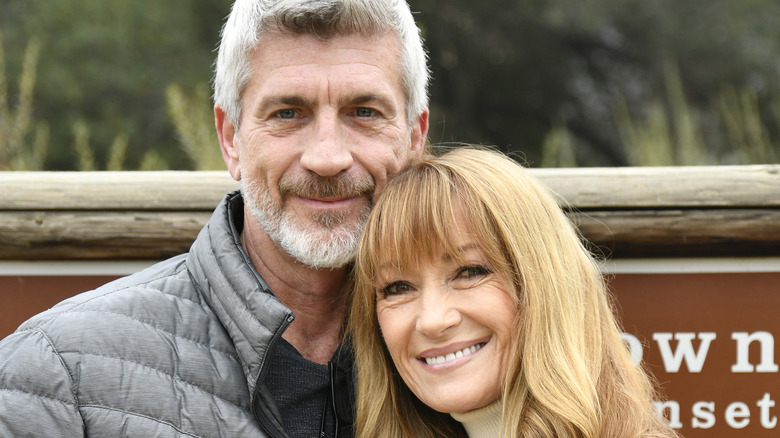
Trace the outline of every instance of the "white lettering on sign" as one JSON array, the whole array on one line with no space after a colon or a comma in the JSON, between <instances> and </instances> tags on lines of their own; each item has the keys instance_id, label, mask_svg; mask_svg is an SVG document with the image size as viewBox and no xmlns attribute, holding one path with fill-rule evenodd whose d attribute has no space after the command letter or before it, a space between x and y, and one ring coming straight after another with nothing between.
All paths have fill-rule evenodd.
<instances>
[{"instance_id":1,"label":"white lettering on sign","mask_svg":"<svg viewBox=\"0 0 780 438\"><path fill-rule=\"evenodd\" d=\"M725 415L726 421L729 426L735 429L741 429L745 427L749 424L750 411L748 406L742 402L733 402L727 407Z\"/></svg>"},{"instance_id":2,"label":"white lettering on sign","mask_svg":"<svg viewBox=\"0 0 780 438\"><path fill-rule=\"evenodd\" d=\"M667 401L659 402L652 402L656 410L661 416L666 418L670 427L677 429L681 429L683 425L680 421L680 406L678 402L674 401Z\"/></svg>"},{"instance_id":3,"label":"white lettering on sign","mask_svg":"<svg viewBox=\"0 0 780 438\"><path fill-rule=\"evenodd\" d=\"M769 393L765 393L762 399L757 402L761 412L761 424L763 428L770 429L775 428L777 424L777 417L771 415L770 408L775 407L775 401L771 399Z\"/></svg>"},{"instance_id":4,"label":"white lettering on sign","mask_svg":"<svg viewBox=\"0 0 780 438\"><path fill-rule=\"evenodd\" d=\"M735 401L717 406L714 400L700 400L693 403L690 410L690 424L693 429L712 429L719 421L733 429L743 429L749 426L752 420L765 429L775 429L778 425L778 419L772 410L777 406L770 393L764 393L751 412L751 405L742 401ZM684 363L690 373L700 373L706 361L710 347L717 338L714 332L657 332L652 334L660 353L666 373L679 373ZM780 369L775 361L774 340L773 334L767 331L745 332L731 332L731 337L735 346L735 361L731 367L731 373L777 373ZM676 400L654 401L655 408L667 421L672 428L681 429L688 420L683 418L684 410ZM624 333L621 337L626 343L633 361L639 365L643 359L645 345L635 335ZM759 358L751 363L750 348L758 348Z\"/></svg>"},{"instance_id":5,"label":"white lettering on sign","mask_svg":"<svg viewBox=\"0 0 780 438\"><path fill-rule=\"evenodd\" d=\"M700 373L704 365L710 346L716 338L716 334L712 332L702 332L698 333L688 332L657 332L652 335L658 346L666 373L678 373L684 361L689 373ZM774 358L774 338L771 333L764 331L750 332L732 332L731 337L736 343L736 359L730 370L734 373L777 373L780 369ZM632 359L635 364L640 364L643 359L643 343L635 336L628 333L622 333L621 338L626 342ZM756 365L751 363L749 357L750 346L757 342L760 348L760 362ZM700 339L698 349L694 348L693 339ZM676 346L672 349L671 340L677 341Z\"/></svg>"},{"instance_id":6,"label":"white lettering on sign","mask_svg":"<svg viewBox=\"0 0 780 438\"><path fill-rule=\"evenodd\" d=\"M695 429L712 429L717 423L716 403L712 401L698 401L693 404L691 411L692 415L691 426ZM736 401L731 403L722 411L723 419L728 426L734 429L742 429L748 426L750 422L751 413L749 405L741 401ZM653 403L656 410L659 414L665 417L670 426L676 429L682 428L681 409L679 403L673 400L669 400L661 402L657 401ZM761 427L765 429L775 429L778 423L777 417L773 415L771 409L775 406L775 402L771 397L769 393L765 393L761 399L757 401L756 405L759 409Z\"/></svg>"},{"instance_id":7,"label":"white lettering on sign","mask_svg":"<svg viewBox=\"0 0 780 438\"><path fill-rule=\"evenodd\" d=\"M643 358L643 349L642 344L636 336L626 333L621 333L621 338L625 341L629 348L629 350L633 363L638 366L641 362Z\"/></svg>"},{"instance_id":8,"label":"white lettering on sign","mask_svg":"<svg viewBox=\"0 0 780 438\"><path fill-rule=\"evenodd\" d=\"M764 331L759 331L751 334L744 332L734 332L731 336L733 340L737 341L737 352L736 363L732 366L731 371L735 373L768 372L778 372L778 366L774 361L774 340L772 334ZM755 368L749 361L749 345L756 340L760 343L761 359L760 363Z\"/></svg>"},{"instance_id":9,"label":"white lettering on sign","mask_svg":"<svg viewBox=\"0 0 780 438\"><path fill-rule=\"evenodd\" d=\"M716 419L714 414L715 408L715 403L711 402L699 401L694 404L692 410L693 416L692 423L692 427L695 428L707 429L711 428L715 425Z\"/></svg>"},{"instance_id":10,"label":"white lettering on sign","mask_svg":"<svg viewBox=\"0 0 780 438\"><path fill-rule=\"evenodd\" d=\"M678 372L684 359L690 373L700 373L703 366L711 343L716 337L716 333L708 332L697 333L681 332L676 333L654 333L653 338L657 343L663 360L665 369L667 373L674 373ZM698 351L694 351L692 340L697 337L701 340ZM677 341L676 349L672 351L669 341L673 338Z\"/></svg>"}]
</instances>

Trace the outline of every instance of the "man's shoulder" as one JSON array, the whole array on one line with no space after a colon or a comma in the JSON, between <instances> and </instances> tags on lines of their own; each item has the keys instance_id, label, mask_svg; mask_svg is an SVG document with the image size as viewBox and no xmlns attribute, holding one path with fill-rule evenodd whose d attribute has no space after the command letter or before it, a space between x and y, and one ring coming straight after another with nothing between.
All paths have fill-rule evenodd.
<instances>
[{"instance_id":1,"label":"man's shoulder","mask_svg":"<svg viewBox=\"0 0 780 438\"><path fill-rule=\"evenodd\" d=\"M109 436L124 427L137 431L138 436L157 436L160 429L168 431L172 426L179 430L205 431L191 436L217 436L220 429L228 430L252 420L247 380L234 345L224 327L193 284L186 263L186 256L180 256L67 300L27 321L15 332L0 342L0 397L18 403L39 400L39 404L50 406L56 428L76 421L97 436ZM78 413L63 420L58 412L67 410ZM3 430L4 411L0 405L0 430ZM29 411L39 414L41 410L32 406Z\"/></svg>"},{"instance_id":2,"label":"man's shoulder","mask_svg":"<svg viewBox=\"0 0 780 438\"><path fill-rule=\"evenodd\" d=\"M229 352L233 350L231 343L211 338L222 332L221 325L192 282L186 267L186 256L177 256L136 273L113 281L93 290L76 295L33 317L21 325L15 333L34 332L44 333L57 348L72 351L84 350L86 344L104 343L107 350L121 351L143 348L141 344L151 338L191 338L206 345L215 342L222 345L217 347Z\"/></svg>"},{"instance_id":3,"label":"man's shoulder","mask_svg":"<svg viewBox=\"0 0 780 438\"><path fill-rule=\"evenodd\" d=\"M21 325L18 331L28 330L47 324L60 318L63 314L84 312L125 313L132 310L140 301L154 301L163 300L165 295L187 295L191 288L187 276L181 274L186 273L182 257L178 256L149 267L136 273L109 282L93 290L80 293L61 302L48 310L36 315Z\"/></svg>"}]
</instances>

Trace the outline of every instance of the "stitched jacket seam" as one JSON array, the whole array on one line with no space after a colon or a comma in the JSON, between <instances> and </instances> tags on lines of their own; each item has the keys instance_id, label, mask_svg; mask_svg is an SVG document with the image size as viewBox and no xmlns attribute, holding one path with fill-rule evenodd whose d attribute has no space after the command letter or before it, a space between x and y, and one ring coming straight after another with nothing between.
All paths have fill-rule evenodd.
<instances>
[{"instance_id":1,"label":"stitched jacket seam","mask_svg":"<svg viewBox=\"0 0 780 438\"><path fill-rule=\"evenodd\" d=\"M70 384L70 391L74 401L78 406L78 398L76 386L76 381L73 376L64 360L58 350L55 346L53 342L47 335L44 330L39 328L35 332L39 334L47 343L52 350L54 354L57 358L61 366L65 372L68 377Z\"/></svg>"},{"instance_id":2,"label":"stitched jacket seam","mask_svg":"<svg viewBox=\"0 0 780 438\"><path fill-rule=\"evenodd\" d=\"M195 388L205 393L230 405L234 406L247 413L251 414L251 410L245 408L239 404L226 399L203 387L192 382L182 379L179 377L166 371L141 362L134 361L124 358L91 353L77 352L85 356L90 356L100 358L113 360L134 365L160 373L174 380L182 383L190 387ZM100 404L100 406L110 406L106 405Z\"/></svg>"},{"instance_id":3,"label":"stitched jacket seam","mask_svg":"<svg viewBox=\"0 0 780 438\"><path fill-rule=\"evenodd\" d=\"M185 336L176 333L165 329L153 324L154 319L146 319L139 318L134 315L115 311L96 309L84 309L80 310L69 310L62 313L71 313L75 314L92 312L97 313L117 316L126 318L132 321L135 321L159 332L173 336L175 338L187 341L193 344L204 348L212 352L217 353L229 359L238 360L237 354L213 347L213 346ZM39 331L40 328L21 330L20 333L28 331Z\"/></svg>"},{"instance_id":4,"label":"stitched jacket seam","mask_svg":"<svg viewBox=\"0 0 780 438\"><path fill-rule=\"evenodd\" d=\"M147 415L140 413L127 411L127 410L96 404L85 404L80 406L82 408L99 409L117 412L127 415L131 415L153 421L160 424L163 424L170 427L180 433L196 438L205 438L204 436L195 434L191 432L186 431L172 423Z\"/></svg>"},{"instance_id":5,"label":"stitched jacket seam","mask_svg":"<svg viewBox=\"0 0 780 438\"><path fill-rule=\"evenodd\" d=\"M18 388L12 387L4 387L0 388L0 392L7 392L17 394L23 394L37 398L48 400L77 408L79 404L46 395L33 392Z\"/></svg>"}]
</instances>

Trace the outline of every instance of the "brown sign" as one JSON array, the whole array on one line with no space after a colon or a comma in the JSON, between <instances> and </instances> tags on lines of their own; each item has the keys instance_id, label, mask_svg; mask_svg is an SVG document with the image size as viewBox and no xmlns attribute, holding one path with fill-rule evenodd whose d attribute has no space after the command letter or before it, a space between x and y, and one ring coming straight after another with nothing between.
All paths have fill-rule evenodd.
<instances>
[{"instance_id":1,"label":"brown sign","mask_svg":"<svg viewBox=\"0 0 780 438\"><path fill-rule=\"evenodd\" d=\"M780 336L780 262L775 272L736 272L616 274L611 280L611 287L616 294L626 333L625 337L635 358L654 374L667 400L657 405L675 428L685 437L776 437L779 432L778 418L780 414L780 385L774 339Z\"/></svg>"},{"instance_id":2,"label":"brown sign","mask_svg":"<svg viewBox=\"0 0 780 438\"><path fill-rule=\"evenodd\" d=\"M661 387L665 401L658 406L674 427L686 438L767 437L779 436L780 384L774 338L780 336L780 259L763 259L760 272L750 272L752 264L737 269L720 259L707 269L708 262L698 262L709 272L684 273L680 266L687 266L684 260L668 261L660 268L616 271L608 276L626 332L625 337L635 359L653 373ZM30 274L21 276L0 275L0 338L8 335L24 320L75 293L95 287L114 277L106 275L94 276L43 276Z\"/></svg>"}]
</instances>

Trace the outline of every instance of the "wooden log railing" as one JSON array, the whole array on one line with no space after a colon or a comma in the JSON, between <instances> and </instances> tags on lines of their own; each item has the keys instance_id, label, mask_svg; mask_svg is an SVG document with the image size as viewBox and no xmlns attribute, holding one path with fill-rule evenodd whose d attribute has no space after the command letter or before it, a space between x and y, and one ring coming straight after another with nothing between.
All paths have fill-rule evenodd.
<instances>
[{"instance_id":1,"label":"wooden log railing","mask_svg":"<svg viewBox=\"0 0 780 438\"><path fill-rule=\"evenodd\" d=\"M537 169L531 170L559 195L568 213L585 238L602 252L612 257L753 256L780 256L780 165L692 167ZM168 171L160 172L0 172L0 260L154 260L185 252L223 195L239 186L226 172L193 172Z\"/></svg>"}]
</instances>

